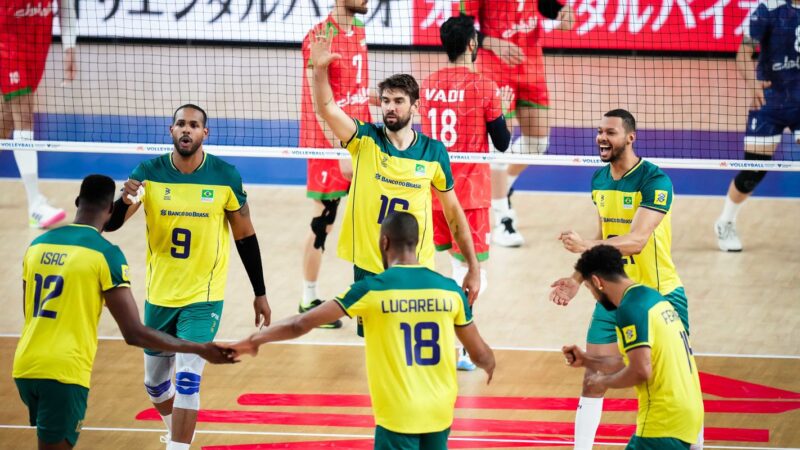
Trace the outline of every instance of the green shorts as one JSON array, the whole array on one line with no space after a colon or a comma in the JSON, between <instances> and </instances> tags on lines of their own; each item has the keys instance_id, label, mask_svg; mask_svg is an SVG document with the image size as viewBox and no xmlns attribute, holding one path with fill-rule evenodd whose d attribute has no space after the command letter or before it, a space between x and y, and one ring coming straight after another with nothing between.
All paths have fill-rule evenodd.
<instances>
[{"instance_id":1,"label":"green shorts","mask_svg":"<svg viewBox=\"0 0 800 450\"><path fill-rule=\"evenodd\" d=\"M446 450L450 428L437 432L417 434L410 434L396 433L378 425L375 431L374 450Z\"/></svg>"},{"instance_id":2,"label":"green shorts","mask_svg":"<svg viewBox=\"0 0 800 450\"><path fill-rule=\"evenodd\" d=\"M356 265L353 266L354 274L354 283L362 280L376 275L376 274L361 268ZM356 317L357 323L357 327L356 331L358 336L363 338L364 336L363 323L361 317Z\"/></svg>"},{"instance_id":3,"label":"green shorts","mask_svg":"<svg viewBox=\"0 0 800 450\"><path fill-rule=\"evenodd\" d=\"M587 343L594 344L608 344L615 343L617 339L616 332L616 313L605 309L600 303L596 303L591 322L587 335ZM688 310L688 301L683 287L679 287L663 297L672 304L679 316L687 333L689 333Z\"/></svg>"},{"instance_id":4,"label":"green shorts","mask_svg":"<svg viewBox=\"0 0 800 450\"><path fill-rule=\"evenodd\" d=\"M217 333L223 307L223 301L210 301L191 304L183 307L174 308L157 306L145 301L144 325L156 329L175 337L193 342L204 343L212 341ZM160 355L161 351L145 349L145 353L151 355Z\"/></svg>"},{"instance_id":5,"label":"green shorts","mask_svg":"<svg viewBox=\"0 0 800 450\"><path fill-rule=\"evenodd\" d=\"M85 415L89 390L85 387L73 384L66 384L50 379L38 379L16 378L15 382L21 398L29 410L29 421L31 426L36 426L39 440L46 443L53 444L66 440L71 446L75 446L80 433Z\"/></svg>"},{"instance_id":6,"label":"green shorts","mask_svg":"<svg viewBox=\"0 0 800 450\"><path fill-rule=\"evenodd\" d=\"M646 438L634 435L631 438L625 450L689 450L691 445L676 438Z\"/></svg>"}]
</instances>

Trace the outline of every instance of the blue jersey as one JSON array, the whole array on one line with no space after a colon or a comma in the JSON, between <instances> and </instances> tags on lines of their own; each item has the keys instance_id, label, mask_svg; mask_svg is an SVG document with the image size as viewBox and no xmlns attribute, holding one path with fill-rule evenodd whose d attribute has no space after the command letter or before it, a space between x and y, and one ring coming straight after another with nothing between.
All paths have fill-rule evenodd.
<instances>
[{"instance_id":1,"label":"blue jersey","mask_svg":"<svg viewBox=\"0 0 800 450\"><path fill-rule=\"evenodd\" d=\"M771 81L773 90L785 93L795 100L800 100L800 5L793 4L792 0L766 0L758 5L751 14L749 24L749 36L760 43L760 53L757 69L758 80Z\"/></svg>"}]
</instances>

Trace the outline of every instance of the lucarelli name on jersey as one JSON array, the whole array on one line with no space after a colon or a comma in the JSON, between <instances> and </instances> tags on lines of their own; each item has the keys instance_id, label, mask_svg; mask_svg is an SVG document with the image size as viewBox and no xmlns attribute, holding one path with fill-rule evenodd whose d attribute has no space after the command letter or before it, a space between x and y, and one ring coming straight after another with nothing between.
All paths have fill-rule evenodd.
<instances>
[{"instance_id":1,"label":"lucarelli name on jersey","mask_svg":"<svg viewBox=\"0 0 800 450\"><path fill-rule=\"evenodd\" d=\"M425 98L427 101L444 102L449 103L464 102L464 90L447 90L437 89L425 89Z\"/></svg>"},{"instance_id":2,"label":"lucarelli name on jersey","mask_svg":"<svg viewBox=\"0 0 800 450\"><path fill-rule=\"evenodd\" d=\"M450 299L429 298L425 299L397 299L383 300L381 304L383 314L397 313L430 312L451 312L453 309L453 301Z\"/></svg>"},{"instance_id":3,"label":"lucarelli name on jersey","mask_svg":"<svg viewBox=\"0 0 800 450\"><path fill-rule=\"evenodd\" d=\"M44 7L42 2L36 3L38 4L27 3L25 7L14 12L14 18L34 17L38 16L43 17L48 17L53 15L53 11L52 2L44 2Z\"/></svg>"}]
</instances>

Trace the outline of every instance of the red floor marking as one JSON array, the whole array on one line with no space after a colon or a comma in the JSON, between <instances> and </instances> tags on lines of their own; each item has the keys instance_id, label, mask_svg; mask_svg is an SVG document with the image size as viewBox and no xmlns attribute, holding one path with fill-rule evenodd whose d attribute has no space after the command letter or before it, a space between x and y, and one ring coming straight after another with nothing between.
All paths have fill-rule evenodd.
<instances>
[{"instance_id":1,"label":"red floor marking","mask_svg":"<svg viewBox=\"0 0 800 450\"><path fill-rule=\"evenodd\" d=\"M218 410L201 410L198 414L198 422L217 423L237 423L299 426L367 428L374 428L373 416L369 415L253 411ZM459 431L556 435L573 435L574 424L570 422L552 422L513 420L456 418L453 422L452 431ZM721 440L745 442L769 442L769 431L765 429L705 428L705 436L707 440ZM629 437L635 430L635 425L608 424L599 426L598 436L619 437ZM161 419L157 411L153 408L137 413L136 420L160 421Z\"/></svg>"},{"instance_id":2,"label":"red floor marking","mask_svg":"<svg viewBox=\"0 0 800 450\"><path fill-rule=\"evenodd\" d=\"M263 394L249 393L241 395L238 399L239 405L258 406L298 406L321 407L371 407L369 395L285 394ZM458 397L455 407L465 409L505 409L528 410L550 410L571 411L577 408L577 398L543 398L521 397L489 397L471 396L469 397ZM775 414L800 409L800 401L772 401L732 400L705 400L705 413L734 413ZM605 399L603 407L604 411L637 411L637 399Z\"/></svg>"},{"instance_id":3,"label":"red floor marking","mask_svg":"<svg viewBox=\"0 0 800 450\"><path fill-rule=\"evenodd\" d=\"M709 394L727 398L766 399L800 399L800 393L775 388L759 384L751 383L743 381L712 374L699 372L702 391Z\"/></svg>"}]
</instances>

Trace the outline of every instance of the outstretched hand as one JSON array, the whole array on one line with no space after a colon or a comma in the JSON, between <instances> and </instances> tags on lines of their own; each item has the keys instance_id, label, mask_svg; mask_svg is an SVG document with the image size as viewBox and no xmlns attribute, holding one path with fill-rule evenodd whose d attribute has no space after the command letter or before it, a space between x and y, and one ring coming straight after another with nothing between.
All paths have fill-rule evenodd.
<instances>
[{"instance_id":1,"label":"outstretched hand","mask_svg":"<svg viewBox=\"0 0 800 450\"><path fill-rule=\"evenodd\" d=\"M238 362L236 359L233 351L224 345L215 343L205 343L202 350L197 354L212 364L230 364Z\"/></svg>"},{"instance_id":2,"label":"outstretched hand","mask_svg":"<svg viewBox=\"0 0 800 450\"><path fill-rule=\"evenodd\" d=\"M341 54L335 53L331 53L331 47L333 35L327 28L325 30L321 30L314 34L310 45L311 61L313 67L316 68L325 69L334 61L341 58Z\"/></svg>"},{"instance_id":3,"label":"outstretched hand","mask_svg":"<svg viewBox=\"0 0 800 450\"><path fill-rule=\"evenodd\" d=\"M571 277L565 277L555 281L551 285L552 290L549 295L549 299L554 303L561 306L566 306L576 295L581 285Z\"/></svg>"}]
</instances>

